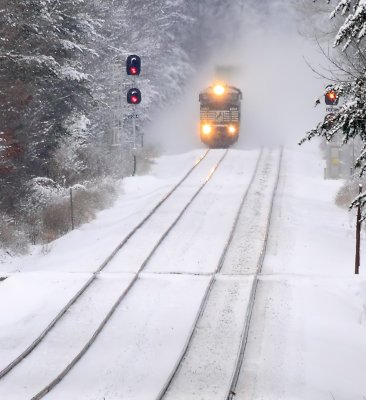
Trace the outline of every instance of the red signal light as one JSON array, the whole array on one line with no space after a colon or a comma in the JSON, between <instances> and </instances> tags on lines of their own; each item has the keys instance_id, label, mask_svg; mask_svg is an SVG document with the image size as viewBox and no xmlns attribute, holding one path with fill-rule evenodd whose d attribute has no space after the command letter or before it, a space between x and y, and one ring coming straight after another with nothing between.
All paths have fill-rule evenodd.
<instances>
[{"instance_id":1,"label":"red signal light","mask_svg":"<svg viewBox=\"0 0 366 400\"><path fill-rule=\"evenodd\" d=\"M330 105L333 106L338 104L338 96L335 90L329 90L325 95L325 101L326 105Z\"/></svg>"},{"instance_id":2,"label":"red signal light","mask_svg":"<svg viewBox=\"0 0 366 400\"><path fill-rule=\"evenodd\" d=\"M126 67L127 75L140 75L141 71L141 59L139 56L135 55L129 55L127 58L126 63Z\"/></svg>"},{"instance_id":3,"label":"red signal light","mask_svg":"<svg viewBox=\"0 0 366 400\"><path fill-rule=\"evenodd\" d=\"M141 101L141 93L139 89L137 88L132 88L128 91L127 96L127 102L130 104L138 105Z\"/></svg>"}]
</instances>

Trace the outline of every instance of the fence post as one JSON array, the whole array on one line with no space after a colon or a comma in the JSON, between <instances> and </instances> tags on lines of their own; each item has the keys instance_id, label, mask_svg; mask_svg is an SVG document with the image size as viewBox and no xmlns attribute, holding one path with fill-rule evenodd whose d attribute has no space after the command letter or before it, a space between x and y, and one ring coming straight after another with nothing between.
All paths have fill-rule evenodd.
<instances>
[{"instance_id":1,"label":"fence post","mask_svg":"<svg viewBox=\"0 0 366 400\"><path fill-rule=\"evenodd\" d=\"M137 164L137 159L135 153L133 153L133 167L132 176L135 176L136 172Z\"/></svg>"},{"instance_id":2,"label":"fence post","mask_svg":"<svg viewBox=\"0 0 366 400\"><path fill-rule=\"evenodd\" d=\"M70 204L71 220L71 227L73 231L74 229L74 213L73 200L73 196L72 189L70 186Z\"/></svg>"}]
</instances>

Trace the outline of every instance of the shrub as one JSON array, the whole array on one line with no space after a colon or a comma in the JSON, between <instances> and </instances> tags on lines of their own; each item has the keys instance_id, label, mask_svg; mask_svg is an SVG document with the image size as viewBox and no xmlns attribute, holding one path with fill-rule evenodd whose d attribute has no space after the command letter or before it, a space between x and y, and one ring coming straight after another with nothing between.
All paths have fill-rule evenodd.
<instances>
[{"instance_id":1,"label":"shrub","mask_svg":"<svg viewBox=\"0 0 366 400\"><path fill-rule=\"evenodd\" d=\"M136 152L137 162L136 175L142 175L147 173L151 168L154 162L154 157L155 159L158 155L158 154L157 150L151 147L148 147L140 149Z\"/></svg>"},{"instance_id":2,"label":"shrub","mask_svg":"<svg viewBox=\"0 0 366 400\"><path fill-rule=\"evenodd\" d=\"M75 228L94 219L97 211L112 205L116 195L115 184L110 180L106 179L100 182L90 182L83 185L75 185L72 190L73 206L73 219ZM42 228L42 243L48 243L65 234L71 229L71 213L70 190L63 193L62 197L58 199L53 203L45 206L41 214Z\"/></svg>"},{"instance_id":3,"label":"shrub","mask_svg":"<svg viewBox=\"0 0 366 400\"><path fill-rule=\"evenodd\" d=\"M345 182L344 184L337 193L335 201L337 206L344 208L348 208L359 192L359 183L363 184L364 189L366 189L366 179L362 179L362 182L358 179L353 179L355 180L350 180Z\"/></svg>"},{"instance_id":4,"label":"shrub","mask_svg":"<svg viewBox=\"0 0 366 400\"><path fill-rule=\"evenodd\" d=\"M4 213L0 213L0 248L6 252L10 254L23 254L27 251L28 245L28 241L24 232L20 229L18 227L14 220L9 217Z\"/></svg>"}]
</instances>

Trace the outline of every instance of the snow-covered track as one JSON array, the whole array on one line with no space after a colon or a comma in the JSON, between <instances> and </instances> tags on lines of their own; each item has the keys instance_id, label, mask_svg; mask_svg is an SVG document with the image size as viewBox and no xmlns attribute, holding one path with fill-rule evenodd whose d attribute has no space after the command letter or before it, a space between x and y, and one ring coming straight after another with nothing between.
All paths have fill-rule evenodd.
<instances>
[{"instance_id":1,"label":"snow-covered track","mask_svg":"<svg viewBox=\"0 0 366 400\"><path fill-rule=\"evenodd\" d=\"M191 342L197 327L198 322L202 316L207 304L208 299L214 285L216 279L215 275L220 272L222 267L224 258L228 248L232 240L235 229L243 206L250 187L255 177L258 167L260 159L262 155L262 150L257 162L256 167L252 176L250 183L245 192L239 207L237 211L233 225L228 239L226 243L218 264L215 271L212 275L199 309L195 318L188 337L182 352L166 382L156 399L157 400L162 400L164 397L179 369L182 362L188 351Z\"/></svg>"},{"instance_id":2,"label":"snow-covered track","mask_svg":"<svg viewBox=\"0 0 366 400\"><path fill-rule=\"evenodd\" d=\"M124 238L93 274L90 278L70 300L60 311L37 338L16 358L4 368L0 372L0 380L4 377L15 367L29 355L41 342L54 327L57 323L77 301L92 284L97 278L100 272L102 272L116 255L126 244L137 231L147 222L168 199L177 191L193 172L197 168L210 152L210 149L207 149L196 162L179 181L148 213Z\"/></svg>"},{"instance_id":3,"label":"snow-covered track","mask_svg":"<svg viewBox=\"0 0 366 400\"><path fill-rule=\"evenodd\" d=\"M99 325L85 345L83 347L67 366L63 369L61 373L41 390L30 399L33 400L38 400L42 398L54 388L71 370L85 354L95 341L104 328L123 300L131 290L139 279L145 267L155 252L184 214L197 197L211 180L215 172L227 155L229 150L226 150L211 170L209 174L204 181L198 188L190 199L185 205L174 220L155 245L143 262L128 285L123 291L110 309L105 317ZM103 270L114 257L110 257L108 262L103 263ZM102 271L99 269L95 275ZM118 250L114 253L117 254ZM140 224L141 227L144 224Z\"/></svg>"},{"instance_id":4,"label":"snow-covered track","mask_svg":"<svg viewBox=\"0 0 366 400\"><path fill-rule=\"evenodd\" d=\"M241 339L241 343L230 388L225 399L230 400L235 400L236 390L245 354L246 347L248 340L249 330L253 313L258 285L259 283L259 279L262 269L266 253L267 245L271 222L274 203L280 178L283 153L282 147L279 162L275 185L272 192L270 208L267 220L264 240L259 259L256 268L256 273L255 273L251 289L249 301L247 309L244 327Z\"/></svg>"},{"instance_id":5,"label":"snow-covered track","mask_svg":"<svg viewBox=\"0 0 366 400\"><path fill-rule=\"evenodd\" d=\"M258 278L264 258L274 197L277 187L282 155L281 151L272 174L275 179L267 178L269 186L273 187L270 197L270 208L266 222L264 239L261 244L261 249L254 278L238 274L227 274L222 271L227 254L234 239L238 224L241 220L243 208L251 206L252 192L256 192L263 176L268 174L266 170L270 164L271 152L262 151L250 182L243 196L230 233L215 271L212 275L210 282L182 352L165 384L155 400L170 399L227 399L235 388L244 353L252 311L254 303ZM231 354L225 354L225 344L210 342L212 336L231 336L235 345L230 345ZM219 369L233 372L232 377L228 371L224 374L219 371L219 375L225 375L221 380L215 381L215 375ZM206 354L200 354L206 340L207 344ZM213 371L210 383L204 379ZM212 352L217 353L212 357L207 353ZM239 320L235 315L243 315ZM215 345L222 346L219 351ZM207 365L203 360L207 356ZM222 360L226 355L227 361ZM227 313L229 305L231 311ZM217 384L219 389L213 388ZM242 323L245 319L243 330ZM247 312L243 312L247 306Z\"/></svg>"}]
</instances>

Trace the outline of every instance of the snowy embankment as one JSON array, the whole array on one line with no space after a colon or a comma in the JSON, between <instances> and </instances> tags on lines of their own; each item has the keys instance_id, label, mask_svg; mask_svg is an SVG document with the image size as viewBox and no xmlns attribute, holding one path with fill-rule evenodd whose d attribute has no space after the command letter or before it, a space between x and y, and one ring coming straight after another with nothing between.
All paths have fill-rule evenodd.
<instances>
[{"instance_id":1,"label":"snowy embankment","mask_svg":"<svg viewBox=\"0 0 366 400\"><path fill-rule=\"evenodd\" d=\"M204 148L182 155L161 157L153 167L150 175L125 178L121 184L119 197L112 208L99 212L96 219L90 223L86 224L51 243L44 246L33 246L30 256L7 258L0 263L0 276L9 276L17 272L42 271L92 272L96 270L109 254L114 250L121 240L151 209L184 175L204 153Z\"/></svg>"}]
</instances>

